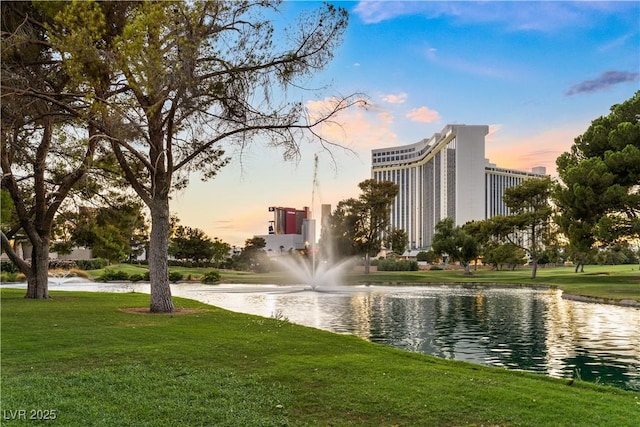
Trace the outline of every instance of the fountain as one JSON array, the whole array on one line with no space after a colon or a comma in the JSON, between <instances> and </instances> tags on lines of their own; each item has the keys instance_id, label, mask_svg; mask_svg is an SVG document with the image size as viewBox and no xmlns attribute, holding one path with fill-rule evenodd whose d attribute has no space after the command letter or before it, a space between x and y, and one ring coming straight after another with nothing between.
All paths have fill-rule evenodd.
<instances>
[{"instance_id":1,"label":"fountain","mask_svg":"<svg viewBox=\"0 0 640 427\"><path fill-rule=\"evenodd\" d=\"M59 270L49 270L48 277L50 285L59 286L76 283L79 284L86 283L90 283L91 281L82 277L78 276L69 270Z\"/></svg>"},{"instance_id":2,"label":"fountain","mask_svg":"<svg viewBox=\"0 0 640 427\"><path fill-rule=\"evenodd\" d=\"M302 284L310 286L311 290L316 291L320 287L326 288L340 283L344 272L354 264L351 258L336 262L334 255L328 247L324 247L328 256L324 259L317 259L318 249L315 242L315 219L311 218L306 218L303 223L303 237L305 241L306 257L297 253L287 256L283 256L278 260L292 277L297 280ZM319 159L317 154L314 155L314 167L312 191L311 212L313 212L315 205L316 190L319 188L318 179L318 167ZM324 228L329 225L323 222L322 227Z\"/></svg>"},{"instance_id":3,"label":"fountain","mask_svg":"<svg viewBox=\"0 0 640 427\"><path fill-rule=\"evenodd\" d=\"M348 259L333 263L332 259L316 261L315 254L312 249L312 254L310 258L298 254L282 257L278 260L285 268L291 276L302 284L307 285L314 291L320 290L320 287L325 288L337 285L341 283L344 272L350 268L353 264L353 259Z\"/></svg>"},{"instance_id":4,"label":"fountain","mask_svg":"<svg viewBox=\"0 0 640 427\"><path fill-rule=\"evenodd\" d=\"M68 281L69 278L74 277L70 271L68 270L50 270L49 273L49 280L52 280L54 285L60 285Z\"/></svg>"}]
</instances>

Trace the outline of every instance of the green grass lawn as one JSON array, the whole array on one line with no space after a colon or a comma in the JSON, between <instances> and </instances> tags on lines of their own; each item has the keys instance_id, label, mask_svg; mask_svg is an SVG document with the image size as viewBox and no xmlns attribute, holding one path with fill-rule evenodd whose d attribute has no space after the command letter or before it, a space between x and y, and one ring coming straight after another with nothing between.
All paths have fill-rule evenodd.
<instances>
[{"instance_id":1,"label":"green grass lawn","mask_svg":"<svg viewBox=\"0 0 640 427\"><path fill-rule=\"evenodd\" d=\"M131 308L148 307L148 295L134 293L118 294L52 291L52 300L26 300L22 290L2 289L2 425L117 426L408 426L640 426L640 394L578 381L570 385L564 380L441 359L370 343L354 336L336 334L296 325L285 321L230 312L190 300L175 298L176 307L193 312L157 316L126 311ZM38 422L16 419L19 410L25 410L26 417L55 414L56 420Z\"/></svg>"}]
</instances>

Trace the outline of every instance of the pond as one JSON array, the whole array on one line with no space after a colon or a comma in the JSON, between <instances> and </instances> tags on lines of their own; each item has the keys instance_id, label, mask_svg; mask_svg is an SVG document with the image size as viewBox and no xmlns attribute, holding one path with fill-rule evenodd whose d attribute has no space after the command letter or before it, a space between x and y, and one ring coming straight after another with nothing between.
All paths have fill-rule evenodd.
<instances>
[{"instance_id":1,"label":"pond","mask_svg":"<svg viewBox=\"0 0 640 427\"><path fill-rule=\"evenodd\" d=\"M456 285L436 286L368 286L320 288L314 292L303 286L256 285L216 285L180 284L172 286L173 295L189 298L234 311L285 319L295 323L339 333L354 334L370 341L439 357L550 375L563 378L575 378L640 391L640 309L565 300L557 290ZM51 290L87 290L125 292L149 292L149 284L53 284Z\"/></svg>"}]
</instances>

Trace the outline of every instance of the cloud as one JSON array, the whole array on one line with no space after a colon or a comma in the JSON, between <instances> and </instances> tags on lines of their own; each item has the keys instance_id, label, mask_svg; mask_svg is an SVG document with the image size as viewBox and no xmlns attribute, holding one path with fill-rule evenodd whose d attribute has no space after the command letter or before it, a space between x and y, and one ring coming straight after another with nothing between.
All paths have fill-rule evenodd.
<instances>
[{"instance_id":1,"label":"cloud","mask_svg":"<svg viewBox=\"0 0 640 427\"><path fill-rule=\"evenodd\" d=\"M606 89L617 84L631 82L640 80L640 73L636 72L614 71L607 71L602 73L599 77L593 80L586 80L571 87L566 94L568 96L583 93L591 93Z\"/></svg>"},{"instance_id":2,"label":"cloud","mask_svg":"<svg viewBox=\"0 0 640 427\"><path fill-rule=\"evenodd\" d=\"M549 175L556 176L556 159L563 153L570 150L576 136L584 132L586 124L574 123L561 127L549 129L532 135L524 136L515 136L502 126L492 131L494 125L490 125L490 132L486 140L486 157L493 163L500 167L529 171L534 167L545 166ZM514 135L520 135L519 131Z\"/></svg>"},{"instance_id":3,"label":"cloud","mask_svg":"<svg viewBox=\"0 0 640 427\"><path fill-rule=\"evenodd\" d=\"M474 61L473 58L462 58L458 55L454 54L448 56L439 54L437 49L433 47L428 47L422 51L425 57L432 63L438 66L464 73L502 79L512 79L515 72L509 71L515 67L512 65L503 65L494 63L488 66L486 58L479 58Z\"/></svg>"},{"instance_id":4,"label":"cloud","mask_svg":"<svg viewBox=\"0 0 640 427\"><path fill-rule=\"evenodd\" d=\"M371 1L362 1L357 4L353 10L354 14L358 15L363 22L369 24L374 24L400 16L411 14L418 12L422 9L419 2L393 2Z\"/></svg>"},{"instance_id":5,"label":"cloud","mask_svg":"<svg viewBox=\"0 0 640 427\"><path fill-rule=\"evenodd\" d=\"M413 121L428 123L434 122L440 119L440 116L438 112L434 110L431 110L427 107L424 106L410 111L406 114L406 117Z\"/></svg>"},{"instance_id":6,"label":"cloud","mask_svg":"<svg viewBox=\"0 0 640 427\"><path fill-rule=\"evenodd\" d=\"M420 1L360 1L352 11L366 24L374 24L408 15L421 15L429 19L448 16L458 24L475 24L500 23L509 31L539 31L543 32L556 31L572 26L594 27L605 16L623 13L630 13L638 10L633 2L564 2L530 1L496 2L468 2L456 1L442 2Z\"/></svg>"},{"instance_id":7,"label":"cloud","mask_svg":"<svg viewBox=\"0 0 640 427\"><path fill-rule=\"evenodd\" d=\"M501 130L503 126L502 124L490 124L489 127L489 131L485 139L488 142L492 141Z\"/></svg>"},{"instance_id":8,"label":"cloud","mask_svg":"<svg viewBox=\"0 0 640 427\"><path fill-rule=\"evenodd\" d=\"M383 95L382 98L383 101L388 103L395 104L401 104L405 102L408 98L408 94L403 92L402 93L394 94Z\"/></svg>"},{"instance_id":9,"label":"cloud","mask_svg":"<svg viewBox=\"0 0 640 427\"><path fill-rule=\"evenodd\" d=\"M394 119L393 115L387 110L376 104L368 102L365 107L357 107L344 110L337 114L331 122L325 122L316 129L319 134L332 142L354 148L368 148L395 144L398 136L391 130ZM324 111L335 102L335 98L325 98L324 100L307 102L306 107L311 118Z\"/></svg>"},{"instance_id":10,"label":"cloud","mask_svg":"<svg viewBox=\"0 0 640 427\"><path fill-rule=\"evenodd\" d=\"M623 46L631 39L635 36L635 32L630 32L612 40L607 43L603 45L598 47L598 52L607 52Z\"/></svg>"}]
</instances>

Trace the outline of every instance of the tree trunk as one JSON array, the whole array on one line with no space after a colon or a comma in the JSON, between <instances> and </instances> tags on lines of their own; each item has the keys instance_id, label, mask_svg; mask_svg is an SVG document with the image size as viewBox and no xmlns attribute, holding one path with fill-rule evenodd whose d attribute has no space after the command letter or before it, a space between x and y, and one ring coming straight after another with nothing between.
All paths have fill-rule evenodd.
<instances>
[{"instance_id":1,"label":"tree trunk","mask_svg":"<svg viewBox=\"0 0 640 427\"><path fill-rule=\"evenodd\" d=\"M578 261L577 265L576 263L576 268L574 272L575 273L577 273L580 268L580 266L582 263L581 261Z\"/></svg>"},{"instance_id":2,"label":"tree trunk","mask_svg":"<svg viewBox=\"0 0 640 427\"><path fill-rule=\"evenodd\" d=\"M150 205L152 223L149 246L149 252L148 256L150 273L150 284L151 288L150 309L151 313L170 313L174 311L174 307L172 299L169 278L168 260L167 255L170 223L169 206L168 198L156 197Z\"/></svg>"},{"instance_id":3,"label":"tree trunk","mask_svg":"<svg viewBox=\"0 0 640 427\"><path fill-rule=\"evenodd\" d=\"M49 298L48 289L48 277L49 255L49 242L48 238L41 238L41 241L37 244L33 245L31 260L31 274L27 274L27 292L24 298L37 299L44 299Z\"/></svg>"},{"instance_id":4,"label":"tree trunk","mask_svg":"<svg viewBox=\"0 0 640 427\"><path fill-rule=\"evenodd\" d=\"M537 275L538 260L535 256L532 260L531 279L535 279Z\"/></svg>"},{"instance_id":5,"label":"tree trunk","mask_svg":"<svg viewBox=\"0 0 640 427\"><path fill-rule=\"evenodd\" d=\"M468 276L472 275L471 271L470 270L470 265L471 264L468 263L464 264L464 275L468 275Z\"/></svg>"}]
</instances>

